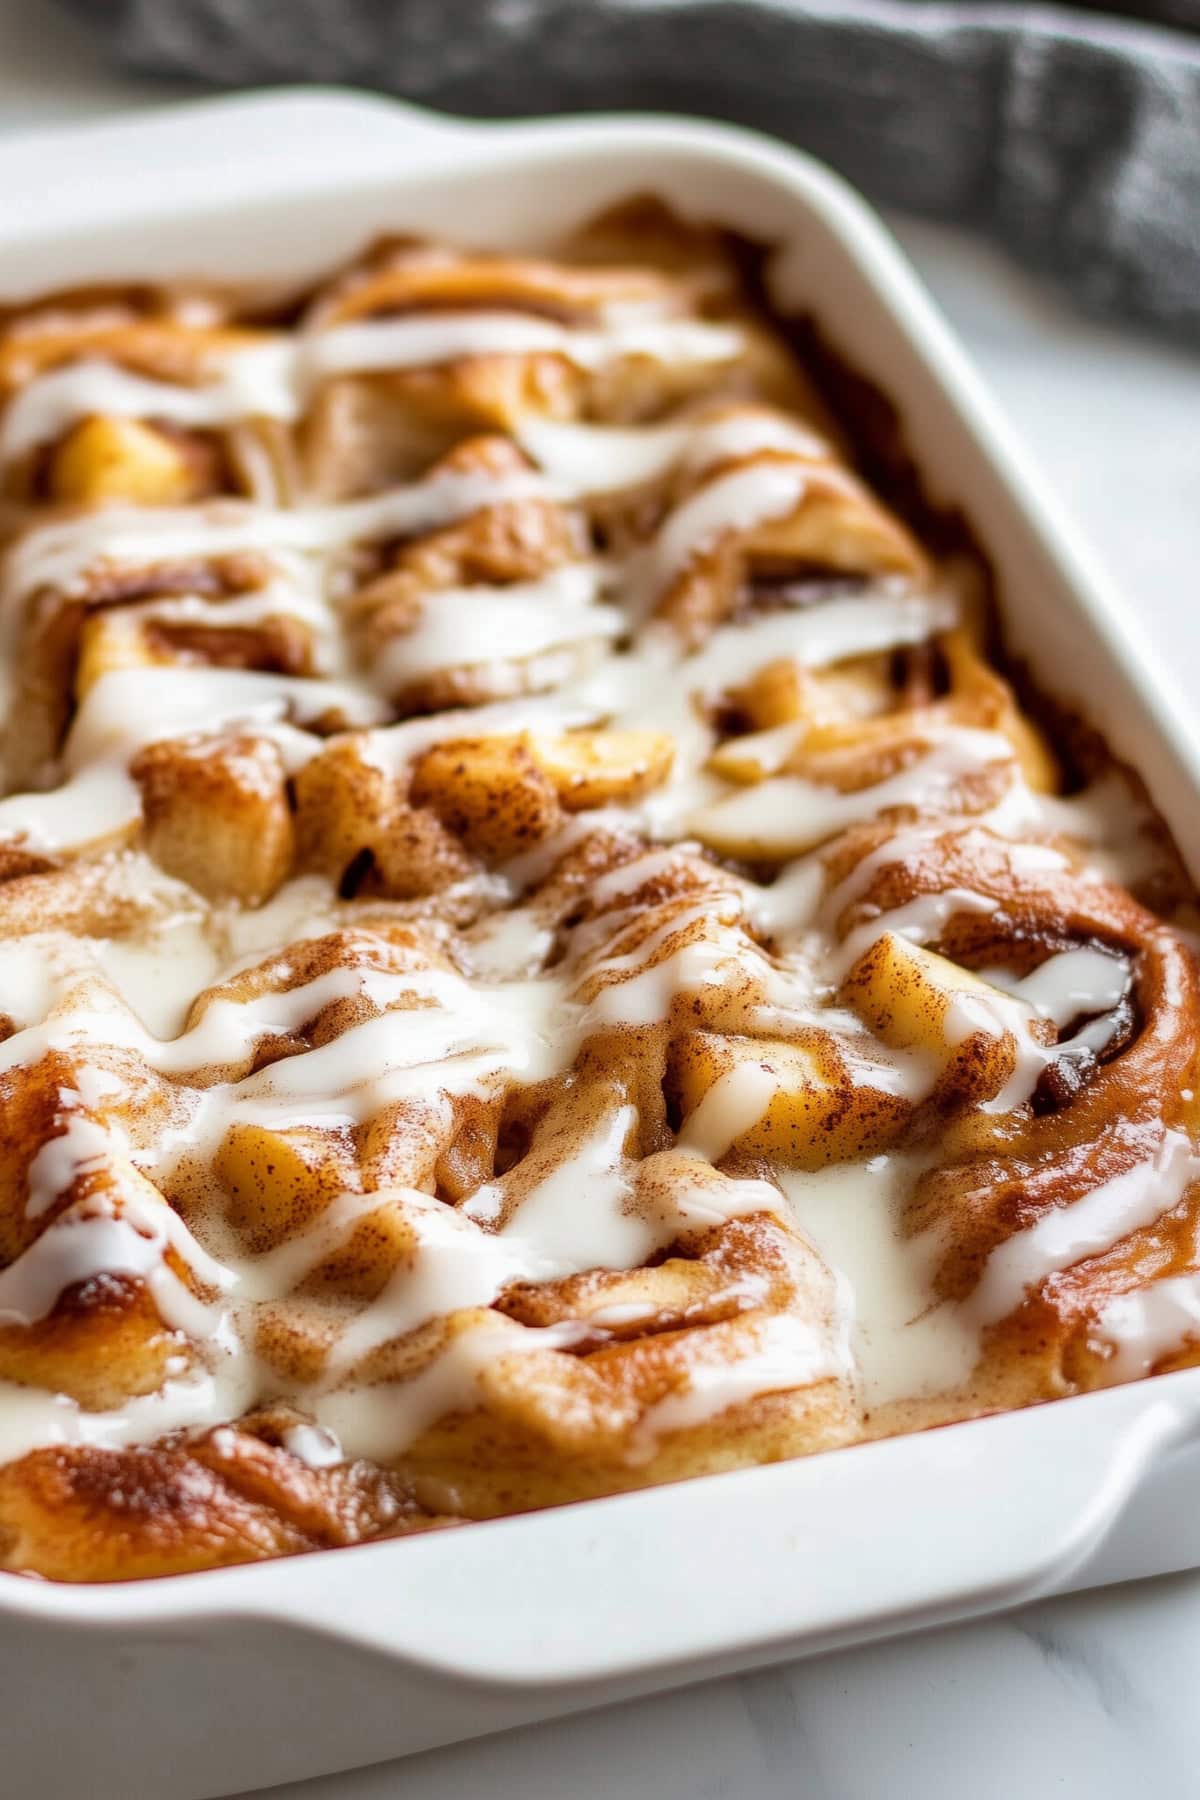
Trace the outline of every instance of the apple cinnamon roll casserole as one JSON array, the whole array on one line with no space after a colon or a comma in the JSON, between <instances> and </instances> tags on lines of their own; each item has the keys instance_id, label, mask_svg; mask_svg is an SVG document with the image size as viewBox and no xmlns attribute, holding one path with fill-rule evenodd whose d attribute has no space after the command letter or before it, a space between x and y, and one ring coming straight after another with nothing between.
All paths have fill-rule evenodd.
<instances>
[{"instance_id":1,"label":"apple cinnamon roll casserole","mask_svg":"<svg viewBox=\"0 0 1200 1800\"><path fill-rule=\"evenodd\" d=\"M169 1574L439 1527L817 1451L1090 1389L1200 1359L1200 1155L1196 1148L1197 975L1179 860L1134 783L1082 733L1051 743L991 661L985 579L872 491L811 367L761 309L723 240L634 210L539 260L390 240L316 292L266 304L195 287L76 290L0 317L1 612L8 691L0 849L0 1566L56 1579Z\"/></svg>"}]
</instances>

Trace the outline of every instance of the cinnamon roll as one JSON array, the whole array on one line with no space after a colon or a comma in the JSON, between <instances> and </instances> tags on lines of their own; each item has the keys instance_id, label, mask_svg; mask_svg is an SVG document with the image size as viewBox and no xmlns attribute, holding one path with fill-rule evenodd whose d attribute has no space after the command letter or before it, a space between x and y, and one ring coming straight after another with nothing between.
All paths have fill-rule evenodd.
<instances>
[{"instance_id":1,"label":"cinnamon roll","mask_svg":"<svg viewBox=\"0 0 1200 1800\"><path fill-rule=\"evenodd\" d=\"M394 238L302 296L128 287L54 295L0 315L0 623L8 681L0 849L0 1567L64 1581L164 1575L412 1533L820 1451L1120 1382L1200 1359L1200 995L1188 880L1135 779L1095 747L1085 761L1021 707L997 657L984 570L874 492L810 369L746 286L729 243L641 206L535 258Z\"/></svg>"}]
</instances>

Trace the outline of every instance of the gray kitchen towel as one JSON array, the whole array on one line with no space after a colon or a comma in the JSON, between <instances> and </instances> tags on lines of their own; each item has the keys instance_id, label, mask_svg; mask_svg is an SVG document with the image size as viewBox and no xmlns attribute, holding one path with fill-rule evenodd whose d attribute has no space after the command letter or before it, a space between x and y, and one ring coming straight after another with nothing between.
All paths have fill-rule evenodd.
<instances>
[{"instance_id":1,"label":"gray kitchen towel","mask_svg":"<svg viewBox=\"0 0 1200 1800\"><path fill-rule=\"evenodd\" d=\"M1104 11L937 0L67 0L138 70L240 84L314 79L383 88L430 105L481 116L633 107L695 112L755 125L825 157L878 201L989 230L1032 267L1055 274L1091 309L1139 318L1200 340L1200 0L1144 0L1138 21Z\"/></svg>"}]
</instances>

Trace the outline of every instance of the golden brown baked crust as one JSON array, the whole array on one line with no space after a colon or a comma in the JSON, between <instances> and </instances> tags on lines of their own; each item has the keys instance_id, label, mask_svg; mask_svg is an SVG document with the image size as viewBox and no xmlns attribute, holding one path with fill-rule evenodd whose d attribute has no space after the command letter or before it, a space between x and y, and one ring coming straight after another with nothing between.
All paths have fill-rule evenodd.
<instances>
[{"instance_id":1,"label":"golden brown baked crust","mask_svg":"<svg viewBox=\"0 0 1200 1800\"><path fill-rule=\"evenodd\" d=\"M0 869L0 1562L51 1579L127 1580L390 1536L786 1457L1094 1387L1193 1359L1200 1330L1195 1094L1200 1012L1187 891L1164 831L1113 766L1067 796L1063 760L989 661L977 571L936 557L862 479L809 374L749 297L721 238L636 207L542 258L392 239L276 317L199 288L59 294L0 320L1 602L10 682Z\"/></svg>"}]
</instances>

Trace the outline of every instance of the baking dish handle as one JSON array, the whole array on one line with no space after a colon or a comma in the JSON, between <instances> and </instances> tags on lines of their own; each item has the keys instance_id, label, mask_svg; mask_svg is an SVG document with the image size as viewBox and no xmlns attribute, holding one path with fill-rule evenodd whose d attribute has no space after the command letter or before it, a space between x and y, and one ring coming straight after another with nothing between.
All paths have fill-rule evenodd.
<instances>
[{"instance_id":1,"label":"baking dish handle","mask_svg":"<svg viewBox=\"0 0 1200 1800\"><path fill-rule=\"evenodd\" d=\"M387 1654L483 1683L546 1687L603 1682L676 1665L697 1676L780 1656L993 1610L1106 1577L1099 1552L1150 1476L1184 1447L1200 1448L1200 1371L1183 1376L804 1460L434 1536L398 1548L386 1571L373 1548L349 1556L328 1628ZM1200 1557L1200 1534L1172 1547L1175 1567ZM313 1559L313 1598L321 1582Z\"/></svg>"},{"instance_id":2,"label":"baking dish handle","mask_svg":"<svg viewBox=\"0 0 1200 1800\"><path fill-rule=\"evenodd\" d=\"M220 1642L231 1627L266 1628L302 1641L319 1636L441 1687L506 1694L530 1716L552 1710L554 1695L573 1694L575 1704L986 1612L1073 1587L1200 1563L1198 1509L1177 1505L1181 1458L1200 1462L1200 1369L1120 1389L814 1457L420 1537L130 1587L84 1589L10 1581L0 1586L0 1615L68 1624L76 1632L147 1627Z\"/></svg>"}]
</instances>

